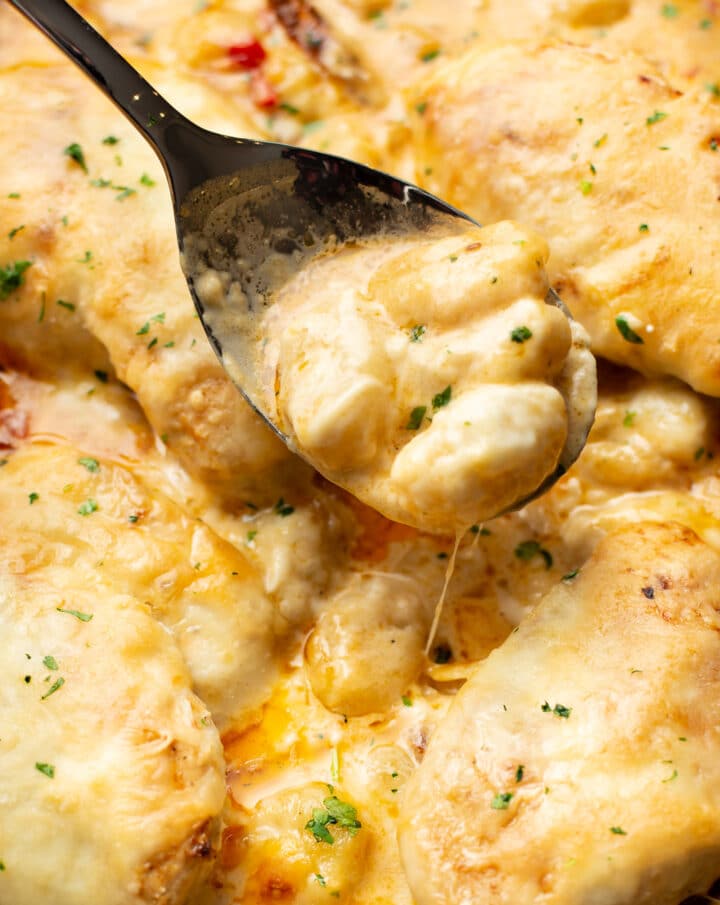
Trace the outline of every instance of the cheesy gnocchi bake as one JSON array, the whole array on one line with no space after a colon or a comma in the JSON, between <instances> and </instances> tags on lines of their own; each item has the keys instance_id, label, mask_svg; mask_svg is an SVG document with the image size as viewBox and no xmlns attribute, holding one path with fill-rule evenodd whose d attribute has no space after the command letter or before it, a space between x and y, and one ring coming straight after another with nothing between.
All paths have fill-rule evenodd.
<instances>
[{"instance_id":1,"label":"cheesy gnocchi bake","mask_svg":"<svg viewBox=\"0 0 720 905\"><path fill-rule=\"evenodd\" d=\"M720 6L712 0L457 0L75 0L74 4L184 115L221 133L303 144L383 168L439 194L484 224L459 239L350 262L358 282L343 305L332 308L333 278L325 263L304 273L301 309L277 328L277 415L322 467L323 476L286 448L241 398L205 339L180 269L170 199L159 162L116 109L6 3L0 9L0 148L0 717L0 905L509 905L699 905L720 900L720 436ZM597 415L584 452L553 489L519 510L483 521L552 472L567 440L569 407L561 376L573 346L586 333L598 360ZM392 507L368 494L363 470L389 436L400 450L382 474L398 490ZM465 425L491 365L508 387L483 425ZM483 448L497 453L493 482L476 482ZM542 302L549 285L557 290L578 324ZM359 296L383 314L378 323L357 318ZM312 348L314 321L333 338L326 348Z\"/></svg>"}]
</instances>

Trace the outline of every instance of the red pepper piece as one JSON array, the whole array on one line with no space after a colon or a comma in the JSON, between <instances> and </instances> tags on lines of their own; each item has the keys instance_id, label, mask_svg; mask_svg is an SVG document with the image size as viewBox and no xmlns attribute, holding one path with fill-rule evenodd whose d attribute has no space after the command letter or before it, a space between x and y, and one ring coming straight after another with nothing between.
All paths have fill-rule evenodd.
<instances>
[{"instance_id":1,"label":"red pepper piece","mask_svg":"<svg viewBox=\"0 0 720 905\"><path fill-rule=\"evenodd\" d=\"M248 70L256 69L263 63L267 56L267 54L261 43L256 38L246 42L232 45L228 48L227 53L231 61L240 68Z\"/></svg>"}]
</instances>

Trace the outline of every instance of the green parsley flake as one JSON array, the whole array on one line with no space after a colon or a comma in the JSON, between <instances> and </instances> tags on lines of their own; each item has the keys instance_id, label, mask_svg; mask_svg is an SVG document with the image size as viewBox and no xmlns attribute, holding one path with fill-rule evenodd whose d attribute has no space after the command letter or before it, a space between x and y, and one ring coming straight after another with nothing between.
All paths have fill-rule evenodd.
<instances>
[{"instance_id":1,"label":"green parsley flake","mask_svg":"<svg viewBox=\"0 0 720 905\"><path fill-rule=\"evenodd\" d=\"M44 695L42 695L41 700L45 700L57 691L64 685L65 681L64 677L58 677L58 678Z\"/></svg>"},{"instance_id":2,"label":"green parsley flake","mask_svg":"<svg viewBox=\"0 0 720 905\"><path fill-rule=\"evenodd\" d=\"M10 230L8 233L8 239L12 240L18 233L25 229L25 225L24 224Z\"/></svg>"},{"instance_id":3,"label":"green parsley flake","mask_svg":"<svg viewBox=\"0 0 720 905\"><path fill-rule=\"evenodd\" d=\"M615 318L615 324L622 337L628 342L632 344L644 344L643 338L636 333L630 326L627 320L624 316L621 315Z\"/></svg>"},{"instance_id":4,"label":"green parsley flake","mask_svg":"<svg viewBox=\"0 0 720 905\"><path fill-rule=\"evenodd\" d=\"M0 861L0 872L2 872L6 870L6 866L5 866L4 862Z\"/></svg>"},{"instance_id":5,"label":"green parsley flake","mask_svg":"<svg viewBox=\"0 0 720 905\"><path fill-rule=\"evenodd\" d=\"M639 231L642 232L649 232L649 228L648 224L644 223L643 223L639 225Z\"/></svg>"},{"instance_id":6,"label":"green parsley flake","mask_svg":"<svg viewBox=\"0 0 720 905\"><path fill-rule=\"evenodd\" d=\"M252 530L247 532L247 542L248 544L252 544L255 539L257 535L257 530Z\"/></svg>"},{"instance_id":7,"label":"green parsley flake","mask_svg":"<svg viewBox=\"0 0 720 905\"><path fill-rule=\"evenodd\" d=\"M565 582L570 582L576 578L580 571L578 567L570 572L563 575L561 580Z\"/></svg>"},{"instance_id":8,"label":"green parsley flake","mask_svg":"<svg viewBox=\"0 0 720 905\"><path fill-rule=\"evenodd\" d=\"M31 261L21 260L6 265L0 268L0 301L4 301L13 292L23 285L24 281L23 273L31 266Z\"/></svg>"},{"instance_id":9,"label":"green parsley flake","mask_svg":"<svg viewBox=\"0 0 720 905\"><path fill-rule=\"evenodd\" d=\"M499 793L494 796L491 802L491 808L497 810L504 810L508 809L510 803L514 796L513 793L504 792L506 793Z\"/></svg>"},{"instance_id":10,"label":"green parsley flake","mask_svg":"<svg viewBox=\"0 0 720 905\"><path fill-rule=\"evenodd\" d=\"M97 473L100 469L100 465L97 459L89 457L83 457L78 460L78 464L86 468L87 471L91 473Z\"/></svg>"},{"instance_id":11,"label":"green parsley flake","mask_svg":"<svg viewBox=\"0 0 720 905\"><path fill-rule=\"evenodd\" d=\"M573 709L561 704L556 704L552 709L546 700L541 706L541 710L544 712L551 712L555 715L560 718L568 719Z\"/></svg>"},{"instance_id":12,"label":"green parsley flake","mask_svg":"<svg viewBox=\"0 0 720 905\"><path fill-rule=\"evenodd\" d=\"M628 428L633 426L637 414L635 411L627 410L623 419L623 426Z\"/></svg>"},{"instance_id":13,"label":"green parsley flake","mask_svg":"<svg viewBox=\"0 0 720 905\"><path fill-rule=\"evenodd\" d=\"M430 62L438 57L440 53L440 49L436 48L425 52L420 57L421 61L425 63Z\"/></svg>"},{"instance_id":14,"label":"green parsley flake","mask_svg":"<svg viewBox=\"0 0 720 905\"><path fill-rule=\"evenodd\" d=\"M720 98L720 83L709 83L705 86L708 91L716 98Z\"/></svg>"},{"instance_id":15,"label":"green parsley flake","mask_svg":"<svg viewBox=\"0 0 720 905\"><path fill-rule=\"evenodd\" d=\"M668 114L664 112L658 111L656 110L651 116L647 117L646 121L646 125L649 126L653 125L667 118Z\"/></svg>"},{"instance_id":16,"label":"green parsley flake","mask_svg":"<svg viewBox=\"0 0 720 905\"><path fill-rule=\"evenodd\" d=\"M511 341L518 344L522 344L532 337L532 332L528 327L523 325L513 329L510 334Z\"/></svg>"},{"instance_id":17,"label":"green parsley flake","mask_svg":"<svg viewBox=\"0 0 720 905\"><path fill-rule=\"evenodd\" d=\"M409 332L410 340L412 343L421 342L424 335L426 331L426 327L423 325L414 325Z\"/></svg>"},{"instance_id":18,"label":"green parsley flake","mask_svg":"<svg viewBox=\"0 0 720 905\"><path fill-rule=\"evenodd\" d=\"M610 828L610 832L616 835L623 835L623 836L627 835L627 833L622 827L618 826L614 826Z\"/></svg>"},{"instance_id":19,"label":"green parsley flake","mask_svg":"<svg viewBox=\"0 0 720 905\"><path fill-rule=\"evenodd\" d=\"M77 163L83 170L86 174L88 171L83 151L79 143L72 143L63 149L63 154L67 156Z\"/></svg>"},{"instance_id":20,"label":"green parsley flake","mask_svg":"<svg viewBox=\"0 0 720 905\"><path fill-rule=\"evenodd\" d=\"M119 139L113 135L109 135L102 139L102 144L111 146L119 143Z\"/></svg>"},{"instance_id":21,"label":"green parsley flake","mask_svg":"<svg viewBox=\"0 0 720 905\"><path fill-rule=\"evenodd\" d=\"M407 695L403 695L401 699L404 706L406 707L410 707L414 704L413 703L412 699L408 696Z\"/></svg>"},{"instance_id":22,"label":"green parsley flake","mask_svg":"<svg viewBox=\"0 0 720 905\"><path fill-rule=\"evenodd\" d=\"M672 781L678 777L678 773L677 769L673 769L673 771L671 775L665 779L662 780L662 783L668 783Z\"/></svg>"},{"instance_id":23,"label":"green parsley flake","mask_svg":"<svg viewBox=\"0 0 720 905\"><path fill-rule=\"evenodd\" d=\"M313 834L317 842L323 842L332 845L335 841L327 826L336 825L344 828L354 837L362 826L357 817L356 808L348 803L342 801L334 795L323 800L324 809L320 808L313 809L312 817L304 827Z\"/></svg>"},{"instance_id":24,"label":"green parsley flake","mask_svg":"<svg viewBox=\"0 0 720 905\"><path fill-rule=\"evenodd\" d=\"M75 312L76 308L75 304L59 298L56 302L57 305L66 309L71 312Z\"/></svg>"},{"instance_id":25,"label":"green parsley flake","mask_svg":"<svg viewBox=\"0 0 720 905\"><path fill-rule=\"evenodd\" d=\"M426 101L423 101L416 104L415 109L419 115L423 115L426 111L428 105Z\"/></svg>"},{"instance_id":26,"label":"green parsley flake","mask_svg":"<svg viewBox=\"0 0 720 905\"><path fill-rule=\"evenodd\" d=\"M318 884L322 887L326 887L327 883L326 884L326 880L323 875L316 873L314 877Z\"/></svg>"},{"instance_id":27,"label":"green parsley flake","mask_svg":"<svg viewBox=\"0 0 720 905\"><path fill-rule=\"evenodd\" d=\"M49 778L54 778L55 774L55 766L47 763L37 762L35 764L36 771L37 770Z\"/></svg>"},{"instance_id":28,"label":"green parsley flake","mask_svg":"<svg viewBox=\"0 0 720 905\"><path fill-rule=\"evenodd\" d=\"M607 140L608 136L606 132L604 134L593 142L593 147L597 148L601 147Z\"/></svg>"},{"instance_id":29,"label":"green parsley flake","mask_svg":"<svg viewBox=\"0 0 720 905\"><path fill-rule=\"evenodd\" d=\"M82 622L88 622L92 620L94 614L88 614L77 610L64 608L62 607L57 607L56 612L68 614L73 616Z\"/></svg>"},{"instance_id":30,"label":"green parsley flake","mask_svg":"<svg viewBox=\"0 0 720 905\"><path fill-rule=\"evenodd\" d=\"M580 189L583 195L589 195L591 192L593 187L593 183L583 179L580 183Z\"/></svg>"},{"instance_id":31,"label":"green parsley flake","mask_svg":"<svg viewBox=\"0 0 720 905\"><path fill-rule=\"evenodd\" d=\"M541 555L545 562L546 569L550 569L553 564L553 558L550 552L544 548L536 540L530 540L519 543L515 548L514 553L516 557L524 561L530 561L537 555Z\"/></svg>"},{"instance_id":32,"label":"green parsley flake","mask_svg":"<svg viewBox=\"0 0 720 905\"><path fill-rule=\"evenodd\" d=\"M282 496L276 503L273 508L276 513L282 517L287 517L291 515L295 510L293 506L286 504Z\"/></svg>"},{"instance_id":33,"label":"green parsley flake","mask_svg":"<svg viewBox=\"0 0 720 905\"><path fill-rule=\"evenodd\" d=\"M452 388L450 384L443 390L432 398L432 406L434 410L444 407L450 402L452 393Z\"/></svg>"},{"instance_id":34,"label":"green parsley flake","mask_svg":"<svg viewBox=\"0 0 720 905\"><path fill-rule=\"evenodd\" d=\"M427 410L427 406L419 406L412 409L406 427L407 430L418 430L425 416Z\"/></svg>"},{"instance_id":35,"label":"green parsley flake","mask_svg":"<svg viewBox=\"0 0 720 905\"><path fill-rule=\"evenodd\" d=\"M50 655L48 655L43 658L43 663L48 669L53 670L58 670L59 666L55 658Z\"/></svg>"},{"instance_id":36,"label":"green parsley flake","mask_svg":"<svg viewBox=\"0 0 720 905\"><path fill-rule=\"evenodd\" d=\"M141 184L147 187L155 187L156 183L147 173L143 173L139 180Z\"/></svg>"},{"instance_id":37,"label":"green parsley flake","mask_svg":"<svg viewBox=\"0 0 720 905\"><path fill-rule=\"evenodd\" d=\"M97 502L93 498L89 498L81 504L77 511L80 515L87 516L97 511L99 507Z\"/></svg>"},{"instance_id":38,"label":"green parsley flake","mask_svg":"<svg viewBox=\"0 0 720 905\"><path fill-rule=\"evenodd\" d=\"M517 767L515 775L515 782L520 783L524 776L524 765L521 764Z\"/></svg>"},{"instance_id":39,"label":"green parsley flake","mask_svg":"<svg viewBox=\"0 0 720 905\"><path fill-rule=\"evenodd\" d=\"M32 505L39 499L39 494L35 492L30 492L28 495L29 500L29 504Z\"/></svg>"}]
</instances>

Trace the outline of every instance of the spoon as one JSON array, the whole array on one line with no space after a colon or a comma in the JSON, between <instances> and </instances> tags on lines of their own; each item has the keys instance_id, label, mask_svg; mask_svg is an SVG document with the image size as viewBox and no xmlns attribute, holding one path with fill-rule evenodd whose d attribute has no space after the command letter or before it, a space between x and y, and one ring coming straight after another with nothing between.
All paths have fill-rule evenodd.
<instances>
[{"instance_id":1,"label":"spoon","mask_svg":"<svg viewBox=\"0 0 720 905\"><path fill-rule=\"evenodd\" d=\"M231 265L234 282L243 286L245 303L260 309L269 291L290 278L310 257L342 242L382 235L454 234L476 221L420 188L385 173L339 157L289 145L224 136L199 127L176 110L64 0L8 0L76 63L134 124L160 158L171 188L178 240L187 281L203 327L222 364L248 403L295 453L294 445L263 409L258 381L247 356L227 353L233 347L232 314L233 300L227 297L212 305L196 291L196 279L208 269L224 271ZM584 446L594 415L593 392L576 394L577 405L569 405L569 437L557 467L530 496L517 501L515 509L549 488L574 462ZM557 295L550 288L545 301L571 316Z\"/></svg>"}]
</instances>

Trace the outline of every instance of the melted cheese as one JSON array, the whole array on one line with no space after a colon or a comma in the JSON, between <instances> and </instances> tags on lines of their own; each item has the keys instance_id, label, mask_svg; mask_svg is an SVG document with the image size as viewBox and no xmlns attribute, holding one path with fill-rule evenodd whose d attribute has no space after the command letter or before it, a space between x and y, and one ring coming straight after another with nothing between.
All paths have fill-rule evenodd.
<instances>
[{"instance_id":1,"label":"melted cheese","mask_svg":"<svg viewBox=\"0 0 720 905\"><path fill-rule=\"evenodd\" d=\"M298 2L85 0L77 5L188 115L223 132L298 142L351 156L441 190L480 213L539 226L550 246L549 272L602 352L659 378L601 366L597 424L577 465L546 496L462 538L429 663L422 651L453 543L389 521L323 480L283 448L242 403L204 341L177 264L173 223L159 165L114 109L6 5L0 10L0 93L6 125L0 137L0 268L27 259L31 265L0 305L0 621L3 625L0 754L0 903L207 905L344 901L356 905L414 905L476 882L513 891L513 901L679 902L685 893L709 888L717 858L712 699L715 615L708 603L720 547L717 402L667 378L672 374L716 394L713 261L716 101L719 19L710 2L639 0L557 0L448 4L316 0L312 34L291 23ZM354 837L340 827L332 847L305 828L331 792L356 809L362 826ZM403 330L413 266L402 273L388 266L373 287ZM650 586L661 573L687 581L682 601L669 589L665 620L635 585ZM534 695L525 720L493 709L477 744L478 715L493 689L518 710ZM241 67L227 50L258 39L268 56L256 70ZM488 771L454 797L446 779L448 763L465 782L472 757ZM444 300L464 301L458 265L448 261ZM542 684L551 703L574 707L568 720L536 709ZM613 323L619 314L645 342L628 344ZM228 795L223 804L222 768L213 716L222 729ZM88 173L62 152L73 141L83 147ZM428 309L443 331L460 310ZM494 795L513 791L507 811L486 806ZM57 611L56 605L94 615L88 623ZM545 37L594 46L536 45ZM626 782L634 795L616 795L610 780ZM78 459L97 458L100 471L90 472ZM527 768L515 793L516 761Z\"/></svg>"}]
</instances>

